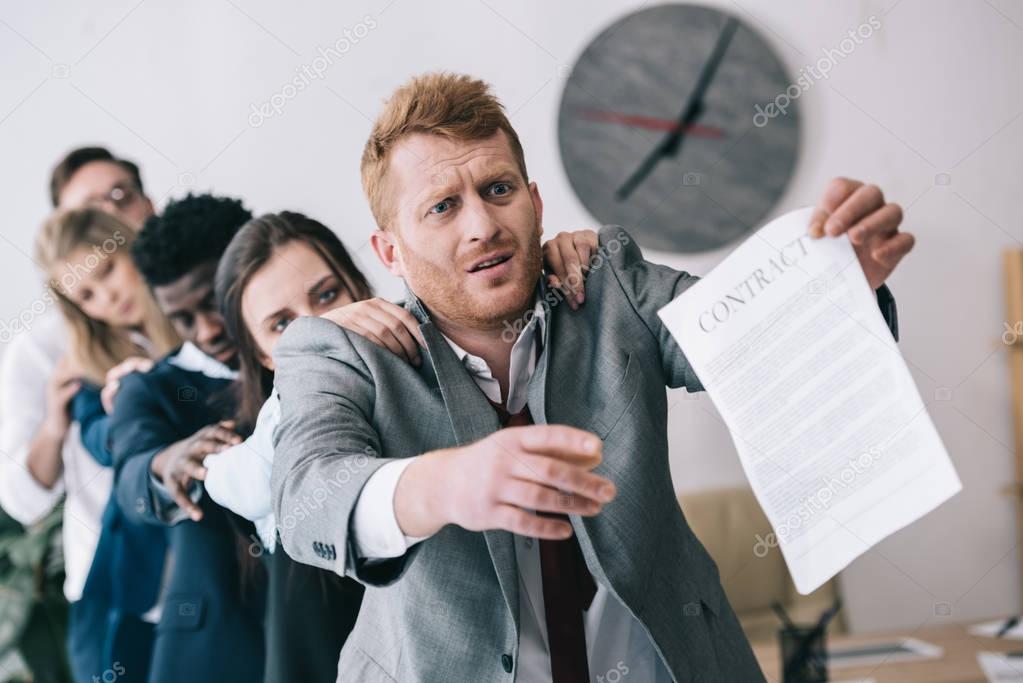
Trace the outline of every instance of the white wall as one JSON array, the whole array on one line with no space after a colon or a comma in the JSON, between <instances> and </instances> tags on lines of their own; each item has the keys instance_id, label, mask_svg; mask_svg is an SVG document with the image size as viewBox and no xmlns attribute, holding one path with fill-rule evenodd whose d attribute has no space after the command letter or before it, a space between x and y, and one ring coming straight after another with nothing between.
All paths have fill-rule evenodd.
<instances>
[{"instance_id":1,"label":"white wall","mask_svg":"<svg viewBox=\"0 0 1023 683\"><path fill-rule=\"evenodd\" d=\"M411 0L276 3L265 0L110 1L101 3L0 3L0 189L7 212L0 224L0 322L22 314L42 292L30 257L32 236L48 210L44 184L52 163L71 146L100 142L141 163L149 192L160 204L193 188L242 196L257 211L301 209L337 229L383 294L396 295L401 289L377 265L365 241L373 224L359 189L358 159L371 119L383 98L410 75L429 68L469 71L490 81L508 106L545 200L549 232L595 225L570 191L558 158L554 124L564 75L589 38L614 18L642 5L637 2L415 2ZM804 127L802 158L791 189L773 213L814 202L827 178L839 174L875 181L906 208L906 228L918 234L918 247L890 281L900 306L902 349L964 481L964 492L920 522L884 542L844 573L849 615L855 628L909 627L1002 614L1019 608L1020 571L1012 502L999 491L1012 479L1013 465L1006 352L999 340L1004 322L1000 250L1023 241L1023 211L1017 202L1023 167L1023 90L1023 7L1008 0L976 1L872 0L837 2L710 2L735 13L764 34L795 72L875 14L883 26L801 99ZM672 462L676 486L686 491L744 481L728 435L707 399L672 395ZM333 44L361 23L375 26L324 74L257 128L250 125L251 105L265 102L316 56L316 48ZM695 257L650 256L695 273L707 272L728 250ZM937 174L949 174L950 184L936 184Z\"/></svg>"}]
</instances>

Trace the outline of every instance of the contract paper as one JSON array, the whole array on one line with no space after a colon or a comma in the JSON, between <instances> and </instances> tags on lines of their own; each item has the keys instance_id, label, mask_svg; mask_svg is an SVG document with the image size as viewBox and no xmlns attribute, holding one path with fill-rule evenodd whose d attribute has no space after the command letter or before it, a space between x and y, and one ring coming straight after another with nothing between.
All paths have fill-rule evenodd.
<instances>
[{"instance_id":1,"label":"contract paper","mask_svg":"<svg viewBox=\"0 0 1023 683\"><path fill-rule=\"evenodd\" d=\"M802 209L786 214L757 231L715 269L658 312L727 424L750 484L774 531L768 539L750 539L754 554L779 545L799 592L806 595L822 585L873 545L931 511L961 489L960 481L906 366L847 237L811 239L806 232L812 209Z\"/></svg>"}]
</instances>

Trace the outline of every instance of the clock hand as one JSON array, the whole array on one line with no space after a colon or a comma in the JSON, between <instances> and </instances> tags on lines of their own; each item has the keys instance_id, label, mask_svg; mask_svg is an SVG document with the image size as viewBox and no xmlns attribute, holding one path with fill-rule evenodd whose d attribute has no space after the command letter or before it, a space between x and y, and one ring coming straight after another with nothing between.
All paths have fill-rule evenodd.
<instances>
[{"instance_id":1,"label":"clock hand","mask_svg":"<svg viewBox=\"0 0 1023 683\"><path fill-rule=\"evenodd\" d=\"M579 112L579 117L588 120L606 123L615 123L625 126L667 132L672 132L678 129L680 123L676 120L607 111L586 109ZM717 127L703 125L696 123L689 123L685 128L684 133L692 136L719 139L724 137L724 130Z\"/></svg>"},{"instance_id":2,"label":"clock hand","mask_svg":"<svg viewBox=\"0 0 1023 683\"><path fill-rule=\"evenodd\" d=\"M690 113L684 120L680 122L675 132L674 138L664 147L662 156L669 156L676 157L682 141L685 134L685 128L688 128L692 121L700 117L705 110L702 99L702 92L701 99L697 100Z\"/></svg>"},{"instance_id":3,"label":"clock hand","mask_svg":"<svg viewBox=\"0 0 1023 683\"><path fill-rule=\"evenodd\" d=\"M737 19L729 17L721 31L710 56L704 65L694 88L690 94L678 119L677 127L671 132L644 158L636 169L616 192L616 197L620 200L626 199L646 177L663 157L676 155L680 147L685 129L702 110L702 97L710 83L738 26Z\"/></svg>"}]
</instances>

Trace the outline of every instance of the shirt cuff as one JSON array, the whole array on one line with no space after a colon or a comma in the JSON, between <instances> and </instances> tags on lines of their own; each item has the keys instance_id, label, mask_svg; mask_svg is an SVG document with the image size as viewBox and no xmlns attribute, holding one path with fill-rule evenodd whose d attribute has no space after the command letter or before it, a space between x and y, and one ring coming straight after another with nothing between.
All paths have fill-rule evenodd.
<instances>
[{"instance_id":1,"label":"shirt cuff","mask_svg":"<svg viewBox=\"0 0 1023 683\"><path fill-rule=\"evenodd\" d=\"M403 534L398 524L394 510L394 497L398 481L404 471L416 458L407 458L381 466L366 482L361 491L353 512L352 528L354 549L360 558L368 560L387 559L401 556L413 545L429 537L411 537Z\"/></svg>"}]
</instances>

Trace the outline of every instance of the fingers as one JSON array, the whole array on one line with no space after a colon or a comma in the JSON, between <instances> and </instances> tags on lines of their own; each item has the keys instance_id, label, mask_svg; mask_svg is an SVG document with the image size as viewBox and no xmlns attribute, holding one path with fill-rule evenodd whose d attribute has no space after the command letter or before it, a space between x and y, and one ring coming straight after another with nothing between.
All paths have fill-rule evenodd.
<instances>
[{"instance_id":1,"label":"fingers","mask_svg":"<svg viewBox=\"0 0 1023 683\"><path fill-rule=\"evenodd\" d=\"M110 369L107 373L106 378L107 383L120 380L125 376L133 372L148 372L153 366L153 361L147 358L135 356L129 358Z\"/></svg>"},{"instance_id":2,"label":"fingers","mask_svg":"<svg viewBox=\"0 0 1023 683\"><path fill-rule=\"evenodd\" d=\"M609 480L586 470L584 466L568 463L549 457L524 454L517 454L513 459L511 474L514 478L545 485L564 494L572 494L593 503L604 504L613 499L616 493L615 485Z\"/></svg>"},{"instance_id":3,"label":"fingers","mask_svg":"<svg viewBox=\"0 0 1023 683\"><path fill-rule=\"evenodd\" d=\"M414 365L419 365L421 361L417 340L410 330L410 326L418 332L418 322L413 316L403 309L399 309L406 317L398 317L390 310L369 308L367 312L372 325L374 323L380 327L374 329L376 336L384 340L387 348L397 355L404 357L408 362Z\"/></svg>"},{"instance_id":4,"label":"fingers","mask_svg":"<svg viewBox=\"0 0 1023 683\"><path fill-rule=\"evenodd\" d=\"M812 213L808 233L815 238L824 237L824 225L830 217L849 196L863 184L857 181L844 178L835 178L829 182L820 201Z\"/></svg>"},{"instance_id":5,"label":"fingers","mask_svg":"<svg viewBox=\"0 0 1023 683\"><path fill-rule=\"evenodd\" d=\"M549 284L561 290L565 295L570 307L576 310L585 300L584 282L589 263L599 244L597 233L591 230L561 233L544 245L544 255L549 275Z\"/></svg>"},{"instance_id":6,"label":"fingers","mask_svg":"<svg viewBox=\"0 0 1023 683\"><path fill-rule=\"evenodd\" d=\"M885 239L896 234L903 218L903 212L900 206L894 203L888 203L865 217L847 231L852 244L863 244L878 238Z\"/></svg>"},{"instance_id":7,"label":"fingers","mask_svg":"<svg viewBox=\"0 0 1023 683\"><path fill-rule=\"evenodd\" d=\"M417 364L419 360L418 355L418 349L411 357L408 351L402 343L386 325L372 318L364 317L357 323L352 321L351 325L345 324L346 328L365 337L375 344L384 348L412 364Z\"/></svg>"},{"instance_id":8,"label":"fingers","mask_svg":"<svg viewBox=\"0 0 1023 683\"><path fill-rule=\"evenodd\" d=\"M884 206L884 197L882 191L875 185L861 185L835 209L825 223L824 228L826 234L833 237L842 235L864 218Z\"/></svg>"},{"instance_id":9,"label":"fingers","mask_svg":"<svg viewBox=\"0 0 1023 683\"><path fill-rule=\"evenodd\" d=\"M498 434L516 439L518 447L529 453L557 458L594 468L601 461L602 441L591 432L564 425L534 425L523 427L516 427L503 430Z\"/></svg>"},{"instance_id":10,"label":"fingers","mask_svg":"<svg viewBox=\"0 0 1023 683\"><path fill-rule=\"evenodd\" d=\"M225 421L218 424L206 426L190 437L186 446L183 460L200 462L207 454L219 453L242 442L241 437L233 431L234 421Z\"/></svg>"},{"instance_id":11,"label":"fingers","mask_svg":"<svg viewBox=\"0 0 1023 683\"><path fill-rule=\"evenodd\" d=\"M379 337L368 328L362 324L354 320L349 316L345 315L344 317L338 316L331 317L335 322L346 329L367 339L376 345L387 348L397 355L401 355L401 351L389 348L383 339Z\"/></svg>"},{"instance_id":12,"label":"fingers","mask_svg":"<svg viewBox=\"0 0 1023 683\"><path fill-rule=\"evenodd\" d=\"M107 415L112 414L115 399L119 388L120 383L117 379L116 380L108 381L101 391L101 403Z\"/></svg>"},{"instance_id":13,"label":"fingers","mask_svg":"<svg viewBox=\"0 0 1023 683\"><path fill-rule=\"evenodd\" d=\"M561 233L553 239L546 242L543 246L543 256L548 272L562 280L567 274L560 246L563 240L558 239L565 233Z\"/></svg>"},{"instance_id":14,"label":"fingers","mask_svg":"<svg viewBox=\"0 0 1023 683\"><path fill-rule=\"evenodd\" d=\"M886 240L882 245L876 248L871 252L871 256L879 263L883 266L889 269L894 269L899 262L913 247L915 243L915 237L910 233L903 232L896 235L890 239Z\"/></svg>"},{"instance_id":15,"label":"fingers","mask_svg":"<svg viewBox=\"0 0 1023 683\"><path fill-rule=\"evenodd\" d=\"M376 304L375 308L379 311L394 317L399 321L402 325L422 346L426 345L425 340L420 330L420 323L411 313L402 307L383 299L376 298L370 301Z\"/></svg>"},{"instance_id":16,"label":"fingers","mask_svg":"<svg viewBox=\"0 0 1023 683\"><path fill-rule=\"evenodd\" d=\"M187 494L187 480L175 476L164 478L164 484L176 504L194 521L200 521L203 516L201 508L192 501Z\"/></svg>"},{"instance_id":17,"label":"fingers","mask_svg":"<svg viewBox=\"0 0 1023 683\"><path fill-rule=\"evenodd\" d=\"M569 538L572 534L572 526L567 520L540 516L511 505L499 505L494 512L494 522L497 527L522 536L547 540L563 540Z\"/></svg>"},{"instance_id":18,"label":"fingers","mask_svg":"<svg viewBox=\"0 0 1023 683\"><path fill-rule=\"evenodd\" d=\"M241 437L233 431L234 422L223 422L218 424L205 427L196 434L196 442L203 442L207 441L225 445L229 447L237 444L242 441Z\"/></svg>"},{"instance_id":19,"label":"fingers","mask_svg":"<svg viewBox=\"0 0 1023 683\"><path fill-rule=\"evenodd\" d=\"M182 462L182 472L192 479L203 481L205 480L207 474L207 470L200 460L198 461L189 459Z\"/></svg>"},{"instance_id":20,"label":"fingers","mask_svg":"<svg viewBox=\"0 0 1023 683\"><path fill-rule=\"evenodd\" d=\"M582 304L584 300L584 271L588 270L589 258L589 251L584 239L577 239L575 232L571 236L572 242L562 251L567 272L566 283L570 289L570 303Z\"/></svg>"},{"instance_id":21,"label":"fingers","mask_svg":"<svg viewBox=\"0 0 1023 683\"><path fill-rule=\"evenodd\" d=\"M567 281L568 275L568 268L566 264L566 255L562 250L562 246L565 241L562 236L566 233L561 234L544 244L543 249L545 262L549 273L549 284L563 293L570 306L574 310L578 307L571 286Z\"/></svg>"},{"instance_id":22,"label":"fingers","mask_svg":"<svg viewBox=\"0 0 1023 683\"><path fill-rule=\"evenodd\" d=\"M498 500L502 503L540 512L559 514L577 514L587 516L593 516L599 513L602 507L601 503L590 498L574 495L546 486L523 480L509 480L502 485Z\"/></svg>"},{"instance_id":23,"label":"fingers","mask_svg":"<svg viewBox=\"0 0 1023 683\"><path fill-rule=\"evenodd\" d=\"M74 380L72 380L57 389L56 398L60 405L67 405L74 397L81 388L81 382Z\"/></svg>"},{"instance_id":24,"label":"fingers","mask_svg":"<svg viewBox=\"0 0 1023 683\"><path fill-rule=\"evenodd\" d=\"M585 301L585 275L589 272L591 260L599 247L598 237L596 232L588 230L573 232L573 244L579 265L579 269L575 283L575 302L581 306Z\"/></svg>"},{"instance_id":25,"label":"fingers","mask_svg":"<svg viewBox=\"0 0 1023 683\"><path fill-rule=\"evenodd\" d=\"M359 335L401 357L411 364L418 366L421 362L419 344L424 344L418 322L407 310L377 298L336 309L325 316L346 329Z\"/></svg>"},{"instance_id":26,"label":"fingers","mask_svg":"<svg viewBox=\"0 0 1023 683\"><path fill-rule=\"evenodd\" d=\"M589 272L591 260L598 250L599 246L599 238L596 232L591 230L582 230L572 233L573 241L573 246L582 265L582 270L585 274Z\"/></svg>"},{"instance_id":27,"label":"fingers","mask_svg":"<svg viewBox=\"0 0 1023 683\"><path fill-rule=\"evenodd\" d=\"M200 461L208 455L212 454L216 454L228 449L236 445L217 439L205 438L194 441L188 452L188 459L195 461Z\"/></svg>"}]
</instances>

